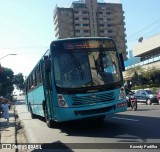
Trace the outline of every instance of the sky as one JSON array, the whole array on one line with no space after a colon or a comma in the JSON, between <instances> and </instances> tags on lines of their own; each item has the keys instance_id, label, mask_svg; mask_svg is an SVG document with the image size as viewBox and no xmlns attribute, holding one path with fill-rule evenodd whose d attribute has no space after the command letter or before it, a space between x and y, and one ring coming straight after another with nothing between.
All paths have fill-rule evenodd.
<instances>
[{"instance_id":1,"label":"sky","mask_svg":"<svg viewBox=\"0 0 160 152\"><path fill-rule=\"evenodd\" d=\"M51 41L56 40L54 30L53 13L56 5L60 7L70 7L73 0L0 0L0 59L0 64L4 67L10 68L13 70L14 74L23 73L24 77L28 75L39 60L49 47ZM139 38L142 37L145 39L160 33L160 10L159 8L160 4L160 0L97 0L100 2L118 3L122 3L125 19L125 25L126 31L125 31L127 43L127 50L131 50L133 46L137 43ZM6 56L7 54L18 54L16 55L11 55ZM2 59L1 58L7 56Z\"/></svg>"}]
</instances>

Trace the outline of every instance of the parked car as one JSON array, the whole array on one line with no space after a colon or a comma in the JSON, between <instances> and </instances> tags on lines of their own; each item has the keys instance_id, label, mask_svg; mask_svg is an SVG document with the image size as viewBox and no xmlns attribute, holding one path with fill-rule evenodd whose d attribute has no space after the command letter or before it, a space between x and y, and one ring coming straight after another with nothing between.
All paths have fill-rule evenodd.
<instances>
[{"instance_id":1,"label":"parked car","mask_svg":"<svg viewBox=\"0 0 160 152\"><path fill-rule=\"evenodd\" d=\"M157 98L159 102L160 105L160 89L157 93Z\"/></svg>"},{"instance_id":2,"label":"parked car","mask_svg":"<svg viewBox=\"0 0 160 152\"><path fill-rule=\"evenodd\" d=\"M147 104L150 105L153 103L155 103L159 104L159 102L157 98L157 95L151 90L138 90L138 92L137 90L135 94L137 101L138 102L142 102Z\"/></svg>"}]
</instances>

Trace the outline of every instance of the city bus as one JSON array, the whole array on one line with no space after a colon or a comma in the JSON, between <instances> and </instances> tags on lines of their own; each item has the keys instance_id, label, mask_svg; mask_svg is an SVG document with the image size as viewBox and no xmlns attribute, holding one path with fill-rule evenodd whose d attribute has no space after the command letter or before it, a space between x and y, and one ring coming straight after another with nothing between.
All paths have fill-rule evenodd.
<instances>
[{"instance_id":1,"label":"city bus","mask_svg":"<svg viewBox=\"0 0 160 152\"><path fill-rule=\"evenodd\" d=\"M124 67L122 60L117 50L116 45L111 38L94 37L94 38L85 37L83 38L73 38L61 39L51 42L50 47L45 53L33 69L27 78L25 82L26 94L26 104L32 116L39 115L45 118L48 127L51 127L54 123L82 119L98 118L99 120L103 120L107 114L111 114L119 112L123 112L127 110L126 97L124 87L124 82L122 74Z\"/></svg>"}]
</instances>

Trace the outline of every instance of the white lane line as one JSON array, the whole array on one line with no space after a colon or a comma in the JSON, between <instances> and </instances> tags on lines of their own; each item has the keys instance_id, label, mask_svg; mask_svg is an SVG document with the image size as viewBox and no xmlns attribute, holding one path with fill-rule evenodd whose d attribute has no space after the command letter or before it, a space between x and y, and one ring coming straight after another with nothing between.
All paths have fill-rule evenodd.
<instances>
[{"instance_id":1,"label":"white lane line","mask_svg":"<svg viewBox=\"0 0 160 152\"><path fill-rule=\"evenodd\" d=\"M113 117L111 118L124 120L133 121L140 121L135 119L130 119L117 117Z\"/></svg>"}]
</instances>

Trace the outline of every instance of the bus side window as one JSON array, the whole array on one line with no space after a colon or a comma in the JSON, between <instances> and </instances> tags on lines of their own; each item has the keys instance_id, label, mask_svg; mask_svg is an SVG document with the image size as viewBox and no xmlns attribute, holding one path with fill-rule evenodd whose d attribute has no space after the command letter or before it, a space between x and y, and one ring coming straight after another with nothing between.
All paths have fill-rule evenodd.
<instances>
[{"instance_id":1,"label":"bus side window","mask_svg":"<svg viewBox=\"0 0 160 152\"><path fill-rule=\"evenodd\" d=\"M50 72L51 70L51 62L48 58L45 62L45 68L46 72Z\"/></svg>"},{"instance_id":2,"label":"bus side window","mask_svg":"<svg viewBox=\"0 0 160 152\"><path fill-rule=\"evenodd\" d=\"M49 56L45 56L45 62L44 60L45 68L45 75L46 83L46 87L48 90L52 90L51 83L51 74L50 76L51 68L51 62L49 58L47 57Z\"/></svg>"}]
</instances>

